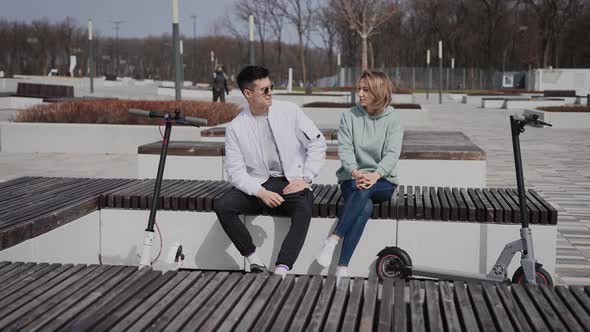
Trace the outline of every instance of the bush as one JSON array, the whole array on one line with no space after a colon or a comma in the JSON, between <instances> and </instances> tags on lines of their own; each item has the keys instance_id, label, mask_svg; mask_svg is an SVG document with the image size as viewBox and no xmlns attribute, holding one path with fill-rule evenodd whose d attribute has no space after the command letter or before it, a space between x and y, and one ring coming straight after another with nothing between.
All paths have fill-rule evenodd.
<instances>
[{"instance_id":1,"label":"bush","mask_svg":"<svg viewBox=\"0 0 590 332\"><path fill-rule=\"evenodd\" d=\"M590 106L546 106L544 107L539 107L536 109L541 110L547 112L590 112Z\"/></svg>"},{"instance_id":2,"label":"bush","mask_svg":"<svg viewBox=\"0 0 590 332\"><path fill-rule=\"evenodd\" d=\"M312 103L307 103L302 106L304 107L327 108L350 108L354 106L353 104L349 103L326 102L310 102ZM412 104L408 103L404 104L400 103L392 103L391 106L397 109L421 109L421 106L418 104Z\"/></svg>"},{"instance_id":3,"label":"bush","mask_svg":"<svg viewBox=\"0 0 590 332\"><path fill-rule=\"evenodd\" d=\"M57 103L36 105L19 113L16 119L17 122L76 123L112 124L151 125L159 124L159 120L128 115L128 109L133 108L155 111L173 111L179 107L182 116L190 116L208 119L208 125L213 126L231 121L241 110L237 105L229 103L216 103L200 101L151 101L129 100L107 100L93 100L69 101Z\"/></svg>"}]
</instances>

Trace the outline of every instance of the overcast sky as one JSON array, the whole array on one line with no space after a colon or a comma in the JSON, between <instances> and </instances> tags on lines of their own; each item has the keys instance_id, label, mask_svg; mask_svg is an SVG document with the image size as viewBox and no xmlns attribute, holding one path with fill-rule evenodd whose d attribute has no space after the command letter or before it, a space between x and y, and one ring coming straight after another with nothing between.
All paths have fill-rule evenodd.
<instances>
[{"instance_id":1,"label":"overcast sky","mask_svg":"<svg viewBox=\"0 0 590 332\"><path fill-rule=\"evenodd\" d=\"M15 19L28 21L45 17L52 21L60 21L68 16L73 18L82 26L86 26L87 19L92 19L95 30L102 36L114 36L114 25L111 21L126 21L120 25L119 37L141 37L149 35L159 35L172 32L172 0L15 0L0 0L0 18L10 20ZM189 36L193 35L192 15L197 15L197 35L204 35L213 34L214 23L225 15L226 11L230 10L235 0L179 0L179 8L180 32Z\"/></svg>"}]
</instances>

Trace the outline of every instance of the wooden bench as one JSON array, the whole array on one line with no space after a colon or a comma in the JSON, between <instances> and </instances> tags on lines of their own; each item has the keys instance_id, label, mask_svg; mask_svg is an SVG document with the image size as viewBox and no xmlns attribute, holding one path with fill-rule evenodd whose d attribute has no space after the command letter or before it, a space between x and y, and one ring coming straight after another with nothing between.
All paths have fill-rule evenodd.
<instances>
[{"instance_id":1,"label":"wooden bench","mask_svg":"<svg viewBox=\"0 0 590 332\"><path fill-rule=\"evenodd\" d=\"M138 264L136 254L141 246L151 204L154 180L33 178L19 178L3 184L0 190L0 201L5 210L0 216L1 260L72 262L91 264L101 262L105 264ZM373 272L376 255L384 246L399 245L409 252L416 264L460 269L478 273L484 266L489 268L505 243L518 237L518 203L513 189L443 188L411 186L400 186L389 201L375 205L373 213L350 266L351 275L366 276ZM164 180L162 187L157 220L163 239L161 258L155 265L160 268L169 267L169 255L175 253L178 244L182 244L186 254L185 268L231 270L245 269L243 258L231 244L212 211L218 198L232 186L222 181ZM338 185L314 185L313 217L305 245L292 272L302 274L324 274L329 271L320 267L314 260L320 244L334 226L343 204ZM554 270L557 211L536 192L529 189L527 197L529 216L535 238L535 254L549 272ZM250 230L261 257L269 266L275 259L282 239L288 230L289 221L284 216L271 214L267 211L260 216L243 216L242 220ZM156 243L152 257L157 256L160 249ZM16 211L10 208L13 203L21 207ZM455 255L458 247L462 255ZM433 255L437 262L429 262Z\"/></svg>"},{"instance_id":2,"label":"wooden bench","mask_svg":"<svg viewBox=\"0 0 590 332\"><path fill-rule=\"evenodd\" d=\"M486 167L486 153L461 132L455 131L433 131L405 130L400 159L398 166L398 174L402 182L418 185L485 187ZM223 172L224 141L173 141L169 143L168 157L166 163L165 178L223 180L228 178ZM161 142L155 142L138 147L138 178L152 178L156 175L161 146ZM336 143L328 143L327 160L316 179L317 183L337 183L335 174L340 165ZM203 132L208 137L220 137L224 132L224 128L212 128ZM337 130L325 128L320 130L328 137L337 138ZM197 155L200 158L190 158Z\"/></svg>"},{"instance_id":3,"label":"wooden bench","mask_svg":"<svg viewBox=\"0 0 590 332\"><path fill-rule=\"evenodd\" d=\"M557 286L553 288L542 286L438 282L426 280L396 281L387 280L382 285L375 279L345 278L337 285L334 277L325 278L317 276L287 276L284 280L277 276L246 274L237 272L195 271L165 272L122 266L71 265L0 262L0 272L3 288L1 330L120 330L141 331L150 329L176 331L185 328L207 331L219 330L286 331L486 331L582 331L590 326L589 310L590 288L582 286Z\"/></svg>"},{"instance_id":4,"label":"wooden bench","mask_svg":"<svg viewBox=\"0 0 590 332\"><path fill-rule=\"evenodd\" d=\"M16 96L21 97L48 98L74 98L74 86L54 85L34 83L25 83L19 82L17 86L17 91Z\"/></svg>"},{"instance_id":5,"label":"wooden bench","mask_svg":"<svg viewBox=\"0 0 590 332\"><path fill-rule=\"evenodd\" d=\"M576 92L575 90L544 90L543 92L543 96L546 97L577 97Z\"/></svg>"}]
</instances>

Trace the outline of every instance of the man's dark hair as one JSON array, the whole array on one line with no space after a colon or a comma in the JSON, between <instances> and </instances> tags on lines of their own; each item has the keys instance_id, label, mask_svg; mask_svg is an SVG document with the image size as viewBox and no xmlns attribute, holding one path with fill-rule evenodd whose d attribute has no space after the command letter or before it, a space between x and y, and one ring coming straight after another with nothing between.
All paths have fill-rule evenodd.
<instances>
[{"instance_id":1,"label":"man's dark hair","mask_svg":"<svg viewBox=\"0 0 590 332\"><path fill-rule=\"evenodd\" d=\"M264 67L260 66L247 66L243 68L237 76L237 83L239 87L243 93L244 89L250 88L251 83L256 80L262 79L268 77L270 73L270 71Z\"/></svg>"}]
</instances>

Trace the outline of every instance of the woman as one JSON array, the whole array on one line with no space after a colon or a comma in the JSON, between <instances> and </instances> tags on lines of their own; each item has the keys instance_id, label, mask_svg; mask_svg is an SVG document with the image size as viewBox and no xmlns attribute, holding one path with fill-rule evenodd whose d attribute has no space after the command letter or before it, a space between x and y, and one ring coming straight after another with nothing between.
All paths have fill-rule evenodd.
<instances>
[{"instance_id":1,"label":"woman","mask_svg":"<svg viewBox=\"0 0 590 332\"><path fill-rule=\"evenodd\" d=\"M390 105L394 85L383 72L365 71L358 82L359 103L346 112L342 114L338 135L338 150L342 165L336 173L344 200L343 210L339 221L333 233L323 242L321 250L317 258L318 263L325 267L330 265L334 250L340 240L344 239L336 273L337 278L348 276L347 266L360 239L368 219L372 213L374 203L390 200L398 182L396 168L400 153L403 135L399 116Z\"/></svg>"}]
</instances>

